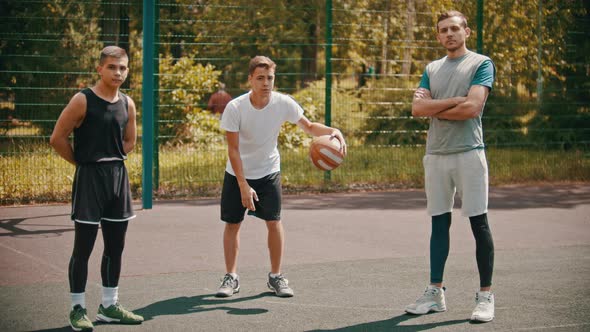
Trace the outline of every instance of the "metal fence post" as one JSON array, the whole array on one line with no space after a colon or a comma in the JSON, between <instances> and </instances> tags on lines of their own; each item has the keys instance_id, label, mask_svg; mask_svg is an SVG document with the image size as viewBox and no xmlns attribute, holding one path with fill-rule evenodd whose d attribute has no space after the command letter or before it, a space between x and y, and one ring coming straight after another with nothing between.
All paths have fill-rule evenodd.
<instances>
[{"instance_id":1,"label":"metal fence post","mask_svg":"<svg viewBox=\"0 0 590 332\"><path fill-rule=\"evenodd\" d=\"M325 75L326 79L325 88L325 125L331 126L331 103L332 81L332 30L333 26L332 19L332 0L326 0L326 32L325 69ZM324 180L329 181L331 178L331 172L327 171L324 175Z\"/></svg>"},{"instance_id":2,"label":"metal fence post","mask_svg":"<svg viewBox=\"0 0 590 332\"><path fill-rule=\"evenodd\" d=\"M143 0L143 8L144 12L143 19L143 71L142 94L142 161L143 165L142 180L142 205L144 209L151 209L152 205L153 195L152 191L153 187L153 133L154 123L153 119L154 103L154 68L153 64L155 24L154 16L155 10L155 5L154 0Z\"/></svg>"},{"instance_id":3,"label":"metal fence post","mask_svg":"<svg viewBox=\"0 0 590 332\"><path fill-rule=\"evenodd\" d=\"M478 0L477 3L477 12L476 16L477 32L477 53L482 54L483 54L483 14L484 0Z\"/></svg>"},{"instance_id":4,"label":"metal fence post","mask_svg":"<svg viewBox=\"0 0 590 332\"><path fill-rule=\"evenodd\" d=\"M160 29L159 20L160 17L159 12L159 0L154 0L154 24L153 63L154 73L153 78L154 86L153 93L154 97L153 112L154 117L153 122L154 131L153 136L153 167L154 165L153 174L153 185L156 191L159 189L159 115L159 43L159 33Z\"/></svg>"}]
</instances>

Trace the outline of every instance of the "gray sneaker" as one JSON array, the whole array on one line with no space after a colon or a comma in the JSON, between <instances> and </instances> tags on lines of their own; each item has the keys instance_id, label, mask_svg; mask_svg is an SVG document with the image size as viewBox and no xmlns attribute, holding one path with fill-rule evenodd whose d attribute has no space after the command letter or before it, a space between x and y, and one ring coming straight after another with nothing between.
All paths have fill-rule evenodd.
<instances>
[{"instance_id":1,"label":"gray sneaker","mask_svg":"<svg viewBox=\"0 0 590 332\"><path fill-rule=\"evenodd\" d=\"M278 297L292 297L294 294L293 290L288 286L288 280L281 274L275 277L271 277L269 272L269 279L267 285Z\"/></svg>"},{"instance_id":2,"label":"gray sneaker","mask_svg":"<svg viewBox=\"0 0 590 332\"><path fill-rule=\"evenodd\" d=\"M224 276L224 277L220 286L216 294L216 297L230 297L234 294L239 292L240 287L239 282L239 277L233 278L229 273Z\"/></svg>"}]
</instances>

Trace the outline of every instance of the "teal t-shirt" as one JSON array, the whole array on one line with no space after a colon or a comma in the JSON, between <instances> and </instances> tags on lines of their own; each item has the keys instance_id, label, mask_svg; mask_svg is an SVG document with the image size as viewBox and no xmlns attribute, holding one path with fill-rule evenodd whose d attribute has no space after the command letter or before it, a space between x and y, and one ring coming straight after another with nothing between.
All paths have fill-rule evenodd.
<instances>
[{"instance_id":1,"label":"teal t-shirt","mask_svg":"<svg viewBox=\"0 0 590 332\"><path fill-rule=\"evenodd\" d=\"M495 68L491 58L469 51L464 56L454 59L442 58L431 63L426 67L419 86L430 91L433 99L443 99L461 96L466 97L472 85L481 85L492 89L495 75ZM427 141L426 154L445 154L458 153L484 147L481 119L482 113L477 117L465 120L445 120L431 117Z\"/></svg>"},{"instance_id":2,"label":"teal t-shirt","mask_svg":"<svg viewBox=\"0 0 590 332\"><path fill-rule=\"evenodd\" d=\"M488 87L491 91L495 76L495 68L493 62L490 60L485 60L478 68L474 77L470 85L482 85ZM419 87L424 88L430 90L430 82L426 70L422 75Z\"/></svg>"}]
</instances>

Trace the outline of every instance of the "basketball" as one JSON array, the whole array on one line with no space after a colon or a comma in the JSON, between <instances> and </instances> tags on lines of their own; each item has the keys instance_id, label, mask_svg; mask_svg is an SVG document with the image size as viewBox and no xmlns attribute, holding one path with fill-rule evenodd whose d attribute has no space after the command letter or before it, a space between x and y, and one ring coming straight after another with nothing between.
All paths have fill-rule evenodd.
<instances>
[{"instance_id":1,"label":"basketball","mask_svg":"<svg viewBox=\"0 0 590 332\"><path fill-rule=\"evenodd\" d=\"M343 162L344 156L340 150L340 141L335 137L328 135L315 137L311 143L309 156L314 166L321 170L326 171L335 169Z\"/></svg>"}]
</instances>

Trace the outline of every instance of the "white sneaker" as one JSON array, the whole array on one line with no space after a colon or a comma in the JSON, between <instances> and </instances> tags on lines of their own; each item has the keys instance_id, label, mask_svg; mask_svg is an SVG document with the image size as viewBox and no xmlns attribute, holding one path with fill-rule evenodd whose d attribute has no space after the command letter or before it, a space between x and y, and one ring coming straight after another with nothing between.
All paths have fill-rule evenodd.
<instances>
[{"instance_id":1,"label":"white sneaker","mask_svg":"<svg viewBox=\"0 0 590 332\"><path fill-rule=\"evenodd\" d=\"M444 288L439 288L430 284L426 289L421 297L417 299L415 303L406 306L405 311L412 314L426 314L432 311L439 312L446 311L446 308L444 292Z\"/></svg>"},{"instance_id":2,"label":"white sneaker","mask_svg":"<svg viewBox=\"0 0 590 332\"><path fill-rule=\"evenodd\" d=\"M494 316L495 309L494 300L494 295L488 291L483 292L477 292L475 302L476 300L476 306L472 314L471 319L472 321L487 322L493 320Z\"/></svg>"}]
</instances>

